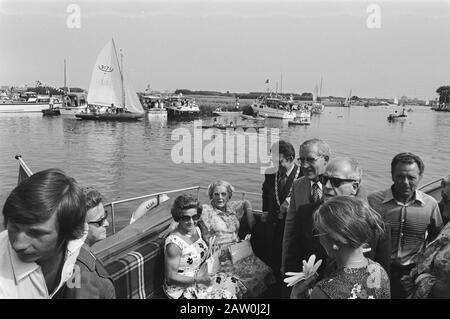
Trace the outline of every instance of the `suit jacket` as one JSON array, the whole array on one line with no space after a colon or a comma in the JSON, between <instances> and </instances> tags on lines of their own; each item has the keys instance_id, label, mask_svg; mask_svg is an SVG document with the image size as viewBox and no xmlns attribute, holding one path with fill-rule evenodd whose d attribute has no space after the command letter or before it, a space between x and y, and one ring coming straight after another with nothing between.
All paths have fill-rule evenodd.
<instances>
[{"instance_id":1,"label":"suit jacket","mask_svg":"<svg viewBox=\"0 0 450 319\"><path fill-rule=\"evenodd\" d=\"M303 176L295 181L292 186L290 205L286 216L284 229L284 233L282 243L282 254L281 271L283 275L286 271L285 267L287 255L286 254L289 249L290 244L294 241L298 231L298 227L296 225L296 215L299 207L306 204L311 203L311 184L309 179Z\"/></svg>"},{"instance_id":2,"label":"suit jacket","mask_svg":"<svg viewBox=\"0 0 450 319\"><path fill-rule=\"evenodd\" d=\"M265 174L265 179L262 186L262 199L263 201L262 206L262 210L270 213L274 213L279 212L280 208L276 200L275 191L275 185L276 175L279 172L272 174ZM279 191L279 199L281 205L283 203L290 193L296 175L299 168L295 163L294 166L289 176L288 177L284 187ZM301 171L298 176L299 178L301 175Z\"/></svg>"},{"instance_id":3,"label":"suit jacket","mask_svg":"<svg viewBox=\"0 0 450 319\"><path fill-rule=\"evenodd\" d=\"M327 266L327 262L328 258L324 249L321 245L318 238L312 236L313 222L313 213L320 205L320 203L309 203L299 207L293 223L295 230L291 235L292 240L289 244L287 248L283 253L285 257L284 271L302 271L302 259L306 260L313 254L317 255L315 260L322 259L322 264L318 272L320 277L322 277ZM365 254L365 256L379 263L386 271L389 275L390 267L390 256L391 250L390 225L385 223L385 232L384 236L375 238L369 243L371 250Z\"/></svg>"}]
</instances>

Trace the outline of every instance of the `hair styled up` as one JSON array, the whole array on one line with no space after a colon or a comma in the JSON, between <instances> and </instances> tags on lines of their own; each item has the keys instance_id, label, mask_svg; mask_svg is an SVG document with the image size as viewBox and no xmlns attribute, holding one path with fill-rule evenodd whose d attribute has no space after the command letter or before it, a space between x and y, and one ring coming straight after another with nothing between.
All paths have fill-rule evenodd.
<instances>
[{"instance_id":1,"label":"hair styled up","mask_svg":"<svg viewBox=\"0 0 450 319\"><path fill-rule=\"evenodd\" d=\"M100 192L99 192L95 189L91 187L82 188L86 198L86 210L88 210L97 206L103 201L103 198Z\"/></svg>"},{"instance_id":2,"label":"hair styled up","mask_svg":"<svg viewBox=\"0 0 450 319\"><path fill-rule=\"evenodd\" d=\"M215 182L210 184L208 187L208 195L210 199L212 199L215 188L219 186L223 186L226 187L229 196L229 200L231 198L234 191L234 187L228 182L221 180Z\"/></svg>"},{"instance_id":3,"label":"hair styled up","mask_svg":"<svg viewBox=\"0 0 450 319\"><path fill-rule=\"evenodd\" d=\"M342 244L350 246L352 248L357 248L366 243L370 242L374 239L384 234L384 224L382 218L376 211L372 209L366 201L352 196L336 196L323 203L315 212L313 216L314 223L314 227L321 232L327 233L332 239Z\"/></svg>"},{"instance_id":4,"label":"hair styled up","mask_svg":"<svg viewBox=\"0 0 450 319\"><path fill-rule=\"evenodd\" d=\"M29 177L16 186L7 198L3 208L4 225L6 229L9 222L24 225L31 225L45 222L55 214L57 215L58 238L59 242L69 241L80 238L83 234L86 211L85 196L81 188L73 178L69 177L62 171L58 169L48 169L34 174Z\"/></svg>"},{"instance_id":5,"label":"hair styled up","mask_svg":"<svg viewBox=\"0 0 450 319\"><path fill-rule=\"evenodd\" d=\"M171 214L173 218L176 222L178 222L184 211L194 208L197 210L197 215L201 216L202 212L202 207L199 202L193 196L185 194L178 196L175 200L171 209Z\"/></svg>"}]
</instances>

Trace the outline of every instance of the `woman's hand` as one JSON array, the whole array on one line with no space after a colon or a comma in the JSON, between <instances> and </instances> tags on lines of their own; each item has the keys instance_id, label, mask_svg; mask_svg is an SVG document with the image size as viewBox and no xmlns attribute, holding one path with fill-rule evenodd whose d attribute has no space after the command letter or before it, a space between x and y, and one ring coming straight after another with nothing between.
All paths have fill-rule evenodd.
<instances>
[{"instance_id":1,"label":"woman's hand","mask_svg":"<svg viewBox=\"0 0 450 319\"><path fill-rule=\"evenodd\" d=\"M409 275L406 275L401 277L400 282L407 293L409 295L412 291L414 288L414 283L412 279Z\"/></svg>"}]
</instances>

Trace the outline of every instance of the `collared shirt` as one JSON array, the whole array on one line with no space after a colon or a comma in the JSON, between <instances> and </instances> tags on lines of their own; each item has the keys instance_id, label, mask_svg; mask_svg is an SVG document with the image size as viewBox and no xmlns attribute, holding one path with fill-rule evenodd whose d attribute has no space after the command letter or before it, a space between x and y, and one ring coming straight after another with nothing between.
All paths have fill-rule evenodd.
<instances>
[{"instance_id":1,"label":"collared shirt","mask_svg":"<svg viewBox=\"0 0 450 319\"><path fill-rule=\"evenodd\" d=\"M289 177L295 166L296 165L292 164L290 169L287 171L286 172L286 176Z\"/></svg>"},{"instance_id":2,"label":"collared shirt","mask_svg":"<svg viewBox=\"0 0 450 319\"><path fill-rule=\"evenodd\" d=\"M43 273L41 267L35 262L26 263L20 260L10 243L8 236L7 230L0 233L0 299L50 299L63 285L72 275L75 263L77 259L80 250L84 242L86 235L79 239L73 240L68 242L65 258L60 281L56 289L50 294L49 294Z\"/></svg>"},{"instance_id":3,"label":"collared shirt","mask_svg":"<svg viewBox=\"0 0 450 319\"><path fill-rule=\"evenodd\" d=\"M391 224L391 241L392 245L391 262L398 265L408 265L414 263L415 256L424 248L428 234L432 240L438 234L443 225L437 201L432 197L418 190L416 190L412 199L407 203L403 203L396 200L393 195L391 188L373 193L368 196L368 201L371 207L381 214L384 220Z\"/></svg>"}]
</instances>

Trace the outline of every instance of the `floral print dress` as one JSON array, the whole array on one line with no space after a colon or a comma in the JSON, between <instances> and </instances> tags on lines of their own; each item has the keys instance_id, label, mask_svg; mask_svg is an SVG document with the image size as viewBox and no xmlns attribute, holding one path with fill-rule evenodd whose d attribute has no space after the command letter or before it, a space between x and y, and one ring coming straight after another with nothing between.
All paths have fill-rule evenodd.
<instances>
[{"instance_id":1,"label":"floral print dress","mask_svg":"<svg viewBox=\"0 0 450 319\"><path fill-rule=\"evenodd\" d=\"M442 285L450 285L450 222L448 222L441 231L435 240L429 243L424 251L417 255L417 260L416 267L411 270L411 277L415 279L415 286L409 297L415 299L423 299L428 298L432 288L438 282Z\"/></svg>"},{"instance_id":2,"label":"floral print dress","mask_svg":"<svg viewBox=\"0 0 450 319\"><path fill-rule=\"evenodd\" d=\"M206 286L201 284L193 285L186 287L181 287L174 285L164 284L164 291L169 298L178 299L234 299L241 298L246 291L245 286L235 277L220 272L213 276L211 286ZM174 244L180 248L182 252L178 269L178 273L190 277L194 277L200 268L201 264L205 261L208 248L201 236L200 229L197 227L199 238L196 242L189 244L176 234L172 234L167 237L165 241L165 248L170 244Z\"/></svg>"},{"instance_id":3,"label":"floral print dress","mask_svg":"<svg viewBox=\"0 0 450 319\"><path fill-rule=\"evenodd\" d=\"M346 268L337 270L325 279L317 283L316 287L320 288L329 298L334 299L390 299L390 284L388 275L381 265L368 258L368 265L360 268Z\"/></svg>"},{"instance_id":4,"label":"floral print dress","mask_svg":"<svg viewBox=\"0 0 450 319\"><path fill-rule=\"evenodd\" d=\"M242 259L236 264L231 263L228 247L234 243L240 242L238 234L241 219L244 215L244 201L228 201L226 211L219 210L208 204L204 204L201 219L206 229L206 238L216 235L216 243L222 248L220 271L224 272L238 278L245 286L247 290L246 298L254 298L260 295L267 290L269 286L275 283L275 278L270 267L266 264L254 254L246 258Z\"/></svg>"}]
</instances>

